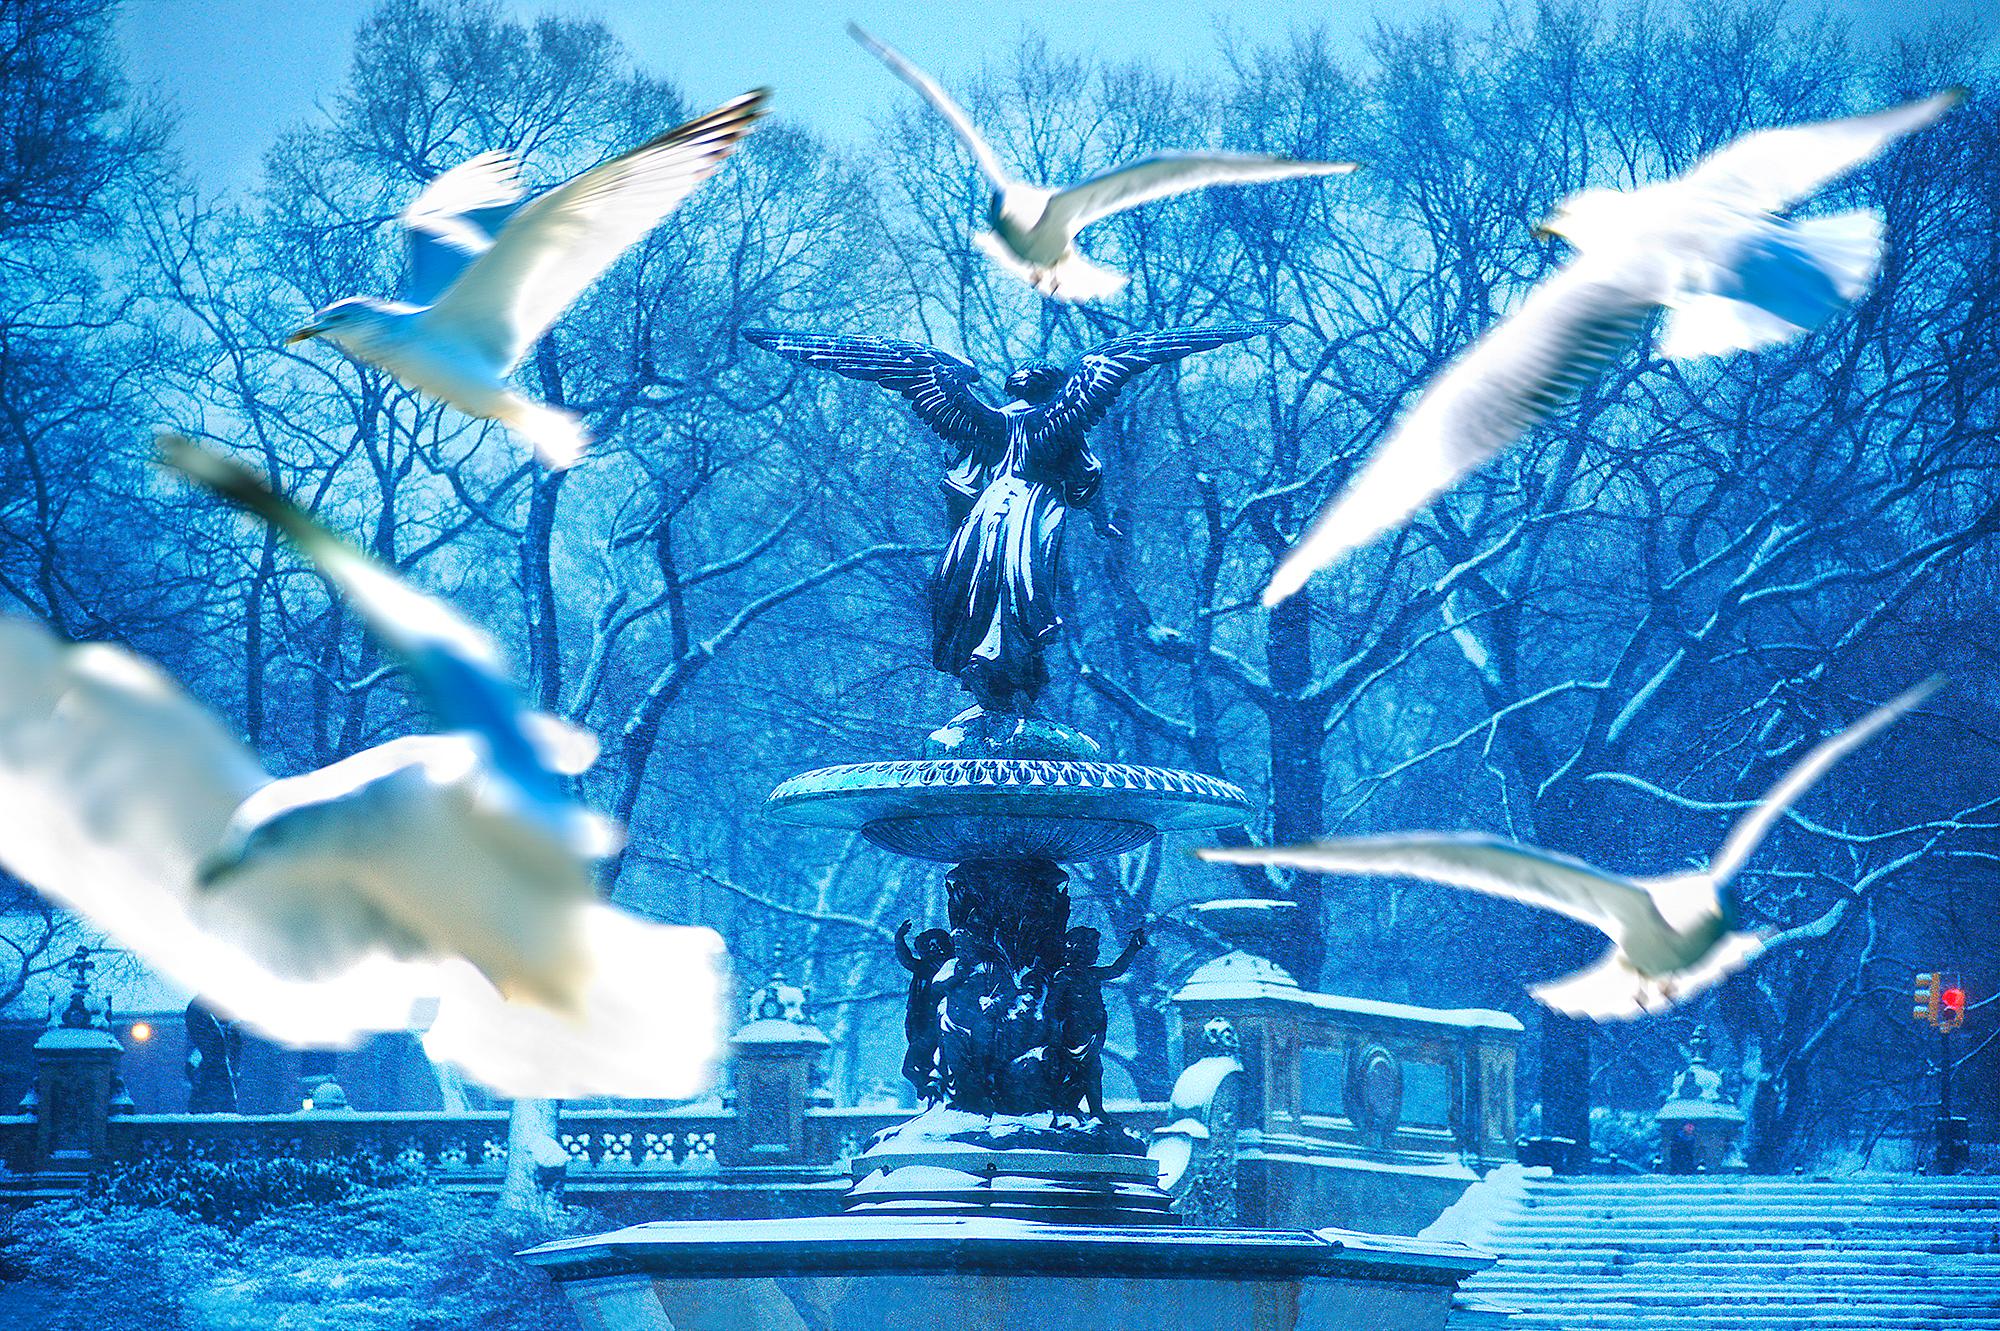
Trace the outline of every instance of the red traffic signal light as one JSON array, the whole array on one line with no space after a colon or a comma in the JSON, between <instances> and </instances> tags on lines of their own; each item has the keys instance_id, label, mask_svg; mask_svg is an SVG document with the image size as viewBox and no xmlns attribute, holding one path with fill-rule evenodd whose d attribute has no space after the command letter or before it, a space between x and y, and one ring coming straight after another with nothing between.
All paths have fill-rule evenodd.
<instances>
[{"instance_id":1,"label":"red traffic signal light","mask_svg":"<svg viewBox=\"0 0 2000 1331\"><path fill-rule=\"evenodd\" d=\"M1942 990L1939 996L1939 1014L1936 1023L1940 1030L1950 1032L1962 1025L1965 1017L1966 997L1965 991L1956 984Z\"/></svg>"}]
</instances>

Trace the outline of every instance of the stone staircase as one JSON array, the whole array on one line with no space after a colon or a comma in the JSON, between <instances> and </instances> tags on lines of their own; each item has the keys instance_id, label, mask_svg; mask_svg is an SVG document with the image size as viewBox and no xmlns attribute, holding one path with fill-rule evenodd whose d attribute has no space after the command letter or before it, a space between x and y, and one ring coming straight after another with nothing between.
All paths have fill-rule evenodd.
<instances>
[{"instance_id":1,"label":"stone staircase","mask_svg":"<svg viewBox=\"0 0 2000 1331\"><path fill-rule=\"evenodd\" d=\"M1513 1167L1488 1177L1425 1232L1425 1237L1456 1238L1500 1255L1498 1264L1465 1280L1450 1326L1455 1331L1505 1326L1520 1331L1778 1331L2000 1331L2000 1176L1858 1176L1834 1178L1725 1176L1563 1177Z\"/></svg>"}]
</instances>

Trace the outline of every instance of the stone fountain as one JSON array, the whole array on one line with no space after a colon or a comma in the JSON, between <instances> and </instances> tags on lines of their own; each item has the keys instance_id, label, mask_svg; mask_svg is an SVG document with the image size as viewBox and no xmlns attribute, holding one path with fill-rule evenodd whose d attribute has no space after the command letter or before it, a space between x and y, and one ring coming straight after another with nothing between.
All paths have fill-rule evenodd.
<instances>
[{"instance_id":1,"label":"stone fountain","mask_svg":"<svg viewBox=\"0 0 2000 1331\"><path fill-rule=\"evenodd\" d=\"M1455 1281L1487 1260L1460 1246L1331 1230L1279 1232L1181 1227L1143 1141L1105 1112L1101 1088L1106 1016L1101 984L1122 974L1146 938L1137 931L1108 962L1096 930L1073 925L1065 864L1116 858L1167 832L1234 827L1251 814L1242 790L1212 775L1113 761L1097 741L1042 711L1046 650L1063 624L1053 605L1065 513L1080 509L1116 538L1099 504L1101 469L1086 436L1126 380L1146 368L1270 330L1254 325L1125 335L1087 355L1076 372L1032 364L1007 377L1008 406L993 409L970 390L978 371L935 348L880 339L749 332L749 340L795 360L897 390L960 454L943 485L953 534L930 583L933 665L957 679L973 703L931 734L918 753L811 770L782 782L767 799L767 814L790 824L854 830L891 852L946 865L947 919L895 941L909 978L904 1069L925 1107L857 1155L841 1215L794 1221L660 1222L526 1253L563 1284L587 1328L707 1330L1069 1327L1281 1331L1362 1324L1441 1327Z\"/></svg>"}]
</instances>

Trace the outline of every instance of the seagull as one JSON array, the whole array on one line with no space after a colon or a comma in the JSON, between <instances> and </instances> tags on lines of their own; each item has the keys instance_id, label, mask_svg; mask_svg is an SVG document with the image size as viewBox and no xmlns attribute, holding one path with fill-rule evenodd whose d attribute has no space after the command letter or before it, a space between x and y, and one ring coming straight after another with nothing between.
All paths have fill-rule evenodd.
<instances>
[{"instance_id":1,"label":"seagull","mask_svg":"<svg viewBox=\"0 0 2000 1331\"><path fill-rule=\"evenodd\" d=\"M1530 989L1531 995L1553 1010L1600 1021L1621 1020L1671 1007L1706 990L1760 955L1766 935L1737 930L1739 903L1732 881L1778 819L1839 760L1929 696L1942 682L1934 677L1902 694L1812 749L1734 827L1720 850L1704 870L1640 879L1602 870L1575 858L1491 836L1435 833L1344 839L1293 847L1213 848L1195 852L1205 860L1349 874L1412 877L1522 902L1581 921L1609 935L1614 947L1591 968Z\"/></svg>"},{"instance_id":2,"label":"seagull","mask_svg":"<svg viewBox=\"0 0 2000 1331\"><path fill-rule=\"evenodd\" d=\"M1128 277L1091 261L1074 247L1075 236L1091 223L1149 202L1213 185L1254 183L1353 172L1357 163L1308 161L1272 155L1217 151L1162 153L1112 169L1062 191L1013 180L960 106L926 73L856 24L849 24L849 33L913 88L947 121L993 189L986 212L991 230L976 234L973 242L1001 267L1048 297L1075 303L1109 298L1126 286Z\"/></svg>"},{"instance_id":3,"label":"seagull","mask_svg":"<svg viewBox=\"0 0 2000 1331\"><path fill-rule=\"evenodd\" d=\"M616 825L575 803L563 780L588 768L598 747L588 732L525 708L497 667L497 650L482 632L330 533L244 468L171 434L160 439L166 463L256 514L296 543L403 663L444 731L393 739L312 772L275 779L221 721L143 657L109 643L67 644L35 621L0 616L0 866L81 915L207 1004L288 1045L345 1046L375 1031L421 1030L427 1054L509 1098L602 1095L685 1097L708 1083L720 1044L721 942L711 931L648 922L597 900L586 861L618 844Z\"/></svg>"},{"instance_id":4,"label":"seagull","mask_svg":"<svg viewBox=\"0 0 2000 1331\"><path fill-rule=\"evenodd\" d=\"M286 338L287 346L323 336L360 362L381 368L407 385L474 417L497 421L527 440L547 466L561 470L579 461L590 441L582 422L570 411L523 396L504 381L551 324L628 249L635 245L722 165L762 116L768 93L758 89L607 161L524 203L516 162L505 152L482 153L435 178L400 216L409 249L403 297L391 302L357 295L328 305Z\"/></svg>"},{"instance_id":5,"label":"seagull","mask_svg":"<svg viewBox=\"0 0 2000 1331\"><path fill-rule=\"evenodd\" d=\"M1262 599L1273 607L1302 588L1313 574L1406 522L1441 493L1555 413L1614 361L1663 307L1670 311L1658 350L1667 359L1684 360L1764 347L1798 336L1866 293L1881 264L1884 222L1872 209L1798 220L1776 215L1957 105L1964 91L1954 90L1867 116L1752 133L1721 149L1678 178L1629 191L1590 189L1572 196L1533 231L1566 239L1579 253L1438 375L1272 576Z\"/></svg>"}]
</instances>

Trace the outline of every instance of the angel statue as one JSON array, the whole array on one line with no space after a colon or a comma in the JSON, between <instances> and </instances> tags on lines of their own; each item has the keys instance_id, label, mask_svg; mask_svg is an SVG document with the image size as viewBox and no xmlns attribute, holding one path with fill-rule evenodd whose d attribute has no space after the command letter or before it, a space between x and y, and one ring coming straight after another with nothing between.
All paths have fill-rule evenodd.
<instances>
[{"instance_id":1,"label":"angel statue","mask_svg":"<svg viewBox=\"0 0 2000 1331\"><path fill-rule=\"evenodd\" d=\"M934 667L957 678L977 704L968 714L1032 715L1048 676L1042 655L1062 625L1053 603L1064 516L1070 508L1090 509L1104 533L1113 534L1099 507L1102 466L1088 445L1088 435L1129 380L1149 368L1274 330L1283 323L1271 321L1206 328L1181 328L1121 335L1085 354L1074 372L1046 363L1025 364L1005 378L1006 406L991 407L973 390L981 371L963 359L920 343L873 337L812 335L761 329L744 331L746 340L788 359L894 390L911 404L920 420L959 453L942 486L955 531L930 581Z\"/></svg>"}]
</instances>

